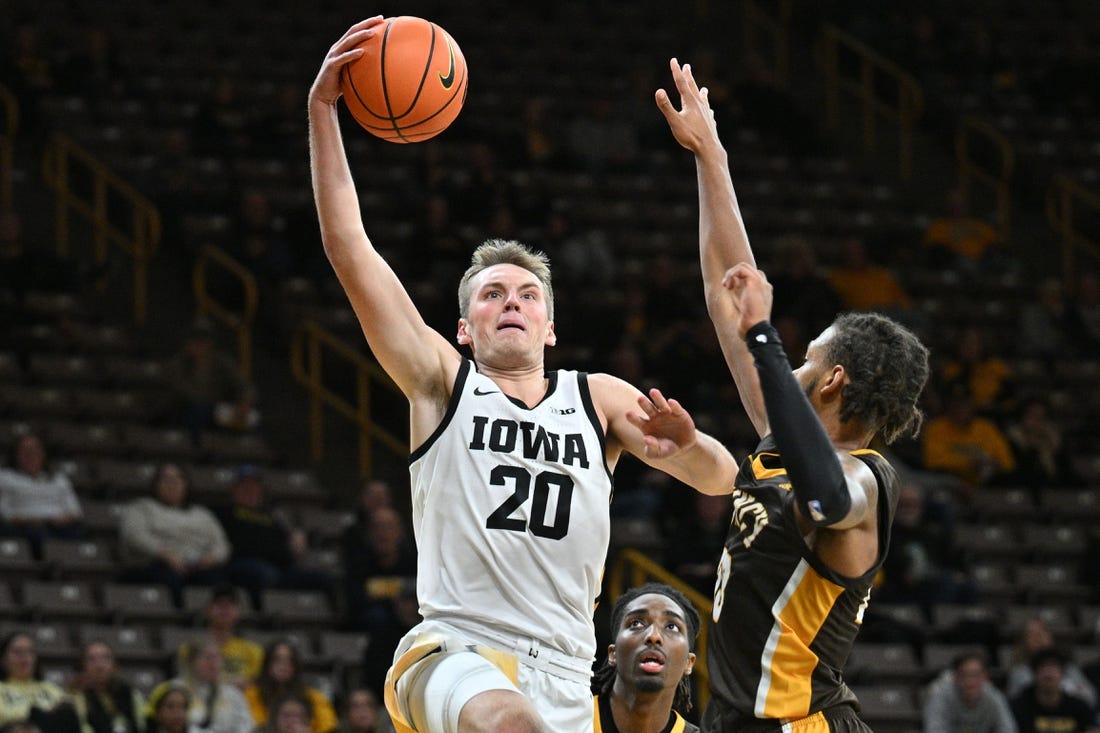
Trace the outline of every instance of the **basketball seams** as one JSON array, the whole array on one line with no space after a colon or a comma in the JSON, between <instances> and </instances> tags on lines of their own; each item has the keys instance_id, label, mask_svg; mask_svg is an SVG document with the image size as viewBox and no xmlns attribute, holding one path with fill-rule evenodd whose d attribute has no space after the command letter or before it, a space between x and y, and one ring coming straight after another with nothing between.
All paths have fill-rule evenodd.
<instances>
[{"instance_id":1,"label":"basketball seams","mask_svg":"<svg viewBox=\"0 0 1100 733\"><path fill-rule=\"evenodd\" d=\"M415 108L423 92L424 85L429 75L435 54L435 50L437 33L437 27L434 23L425 20L424 22L428 24L430 32L429 51L421 77L415 93L408 109L402 116L410 114ZM406 127L402 125L402 130Z\"/></svg>"},{"instance_id":2,"label":"basketball seams","mask_svg":"<svg viewBox=\"0 0 1100 733\"><path fill-rule=\"evenodd\" d=\"M412 143L431 138L444 130L452 123L463 106L468 89L468 70L464 56L453 39L444 29L427 19L401 16L386 20L385 28L368 62L353 71L349 65L340 71L345 90L345 102L354 119L370 133L391 142ZM447 60L456 62L451 68L460 73L449 96L443 97L446 87L435 89L427 86L436 58L440 57L444 49L436 47L442 41L449 55ZM408 63L394 67L394 58L408 58L410 51L418 47L427 53L420 75ZM399 112L395 107L399 103L405 106L401 91L414 89L414 93L406 108ZM428 115L409 124L400 123L416 113L419 104ZM386 114L380 114L369 107L368 97L373 104L384 103ZM387 67L387 57L395 53L399 56L390 59ZM441 81L444 71L439 71Z\"/></svg>"},{"instance_id":3,"label":"basketball seams","mask_svg":"<svg viewBox=\"0 0 1100 733\"><path fill-rule=\"evenodd\" d=\"M445 103L439 109L423 119L416 122L401 126L400 130L412 130L425 124L431 121L447 110L447 109L454 101L460 97L464 100L467 86L466 79L466 73L464 69L463 75L460 79L459 83L455 85L455 90ZM370 131L388 131L392 129L390 125L371 125L360 121L360 124ZM380 118L389 121L394 121L393 118ZM441 132L446 126L438 131Z\"/></svg>"},{"instance_id":4,"label":"basketball seams","mask_svg":"<svg viewBox=\"0 0 1100 733\"><path fill-rule=\"evenodd\" d=\"M400 136L401 132L394 115L388 87L386 69L386 49L389 38L390 31L393 27L395 21L392 19L387 21L386 27L381 44L380 68L381 72L381 81L383 97L389 117L390 124L395 132Z\"/></svg>"}]
</instances>

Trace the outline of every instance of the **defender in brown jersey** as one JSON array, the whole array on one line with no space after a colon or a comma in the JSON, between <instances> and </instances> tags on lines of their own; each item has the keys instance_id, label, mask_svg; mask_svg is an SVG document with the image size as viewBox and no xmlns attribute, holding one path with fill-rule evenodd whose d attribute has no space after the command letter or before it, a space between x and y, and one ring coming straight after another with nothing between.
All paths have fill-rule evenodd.
<instances>
[{"instance_id":1,"label":"defender in brown jersey","mask_svg":"<svg viewBox=\"0 0 1100 733\"><path fill-rule=\"evenodd\" d=\"M733 517L718 569L708 655L712 697L701 726L706 733L741 731L851 731L868 729L858 717L859 704L841 675L869 600L872 579L887 553L898 488L897 476L883 457L867 448L877 434L887 442L918 429L922 418L917 402L928 376L928 351L912 333L892 320L873 313L845 313L809 344L804 363L792 372L777 331L769 322L773 293L765 275L756 267L705 88L699 89L688 67L671 60L671 71L682 101L677 111L663 89L655 97L678 142L696 155L700 200L700 254L707 306L744 406L762 440L755 452L744 460L732 491Z\"/></svg>"}]
</instances>

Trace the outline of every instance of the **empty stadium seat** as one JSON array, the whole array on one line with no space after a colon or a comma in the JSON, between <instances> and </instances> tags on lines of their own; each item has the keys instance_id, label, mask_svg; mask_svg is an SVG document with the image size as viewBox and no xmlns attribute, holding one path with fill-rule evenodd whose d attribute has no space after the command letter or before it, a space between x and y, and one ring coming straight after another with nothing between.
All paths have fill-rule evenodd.
<instances>
[{"instance_id":1,"label":"empty stadium seat","mask_svg":"<svg viewBox=\"0 0 1100 733\"><path fill-rule=\"evenodd\" d=\"M312 627L331 627L335 621L333 611L328 598L322 592L273 589L267 589L262 592L262 606L263 614L271 619L271 623L286 626L300 625Z\"/></svg>"},{"instance_id":2,"label":"empty stadium seat","mask_svg":"<svg viewBox=\"0 0 1100 733\"><path fill-rule=\"evenodd\" d=\"M112 648L118 663L152 663L161 664L166 662L167 654L160 646L148 627L134 624L117 624L113 625L95 624L82 624L77 629L77 640L81 648L94 641L103 642Z\"/></svg>"},{"instance_id":3,"label":"empty stadium seat","mask_svg":"<svg viewBox=\"0 0 1100 733\"><path fill-rule=\"evenodd\" d=\"M117 622L163 621L172 622L180 620L181 614L174 604L170 590L165 585L109 583L103 586L104 607Z\"/></svg>"},{"instance_id":4,"label":"empty stadium seat","mask_svg":"<svg viewBox=\"0 0 1100 733\"><path fill-rule=\"evenodd\" d=\"M915 731L920 729L921 712L916 703L914 690L910 685L869 685L852 687L861 705L861 717L874 731Z\"/></svg>"},{"instance_id":5,"label":"empty stadium seat","mask_svg":"<svg viewBox=\"0 0 1100 733\"><path fill-rule=\"evenodd\" d=\"M83 581L35 581L27 580L22 587L22 601L36 621L61 621L94 622L103 618L104 614L93 593L89 584Z\"/></svg>"}]
</instances>

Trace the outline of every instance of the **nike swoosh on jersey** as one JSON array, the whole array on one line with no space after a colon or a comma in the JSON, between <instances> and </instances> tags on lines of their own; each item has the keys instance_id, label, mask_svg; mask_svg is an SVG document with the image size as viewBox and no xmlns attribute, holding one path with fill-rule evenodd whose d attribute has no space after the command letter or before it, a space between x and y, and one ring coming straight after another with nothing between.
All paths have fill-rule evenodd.
<instances>
[{"instance_id":1,"label":"nike swoosh on jersey","mask_svg":"<svg viewBox=\"0 0 1100 733\"><path fill-rule=\"evenodd\" d=\"M455 74L456 70L455 63L454 52L449 42L447 43L449 54L449 69L446 75L442 74L441 72L437 72L440 82L444 89L450 89L455 81Z\"/></svg>"},{"instance_id":2,"label":"nike swoosh on jersey","mask_svg":"<svg viewBox=\"0 0 1100 733\"><path fill-rule=\"evenodd\" d=\"M500 393L496 390L486 391L480 391L480 388L475 387L472 393L476 396L482 396Z\"/></svg>"}]
</instances>

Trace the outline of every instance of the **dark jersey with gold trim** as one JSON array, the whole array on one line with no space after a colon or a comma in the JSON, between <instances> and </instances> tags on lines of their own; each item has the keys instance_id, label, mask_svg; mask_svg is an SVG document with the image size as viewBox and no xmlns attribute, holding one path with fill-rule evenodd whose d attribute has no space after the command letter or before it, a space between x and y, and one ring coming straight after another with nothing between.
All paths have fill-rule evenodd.
<instances>
[{"instance_id":1,"label":"dark jersey with gold trim","mask_svg":"<svg viewBox=\"0 0 1100 733\"><path fill-rule=\"evenodd\" d=\"M805 544L797 519L794 494L774 441L769 434L742 464L733 495L733 518L718 570L708 650L708 667L712 697L703 720L703 731L726 731L755 718L794 720L841 703L855 703L856 697L842 680L841 672L860 627L875 575L886 555L899 487L896 473L881 455L868 449L852 452L870 468L879 486L878 517L879 556L874 566L860 577L845 577L833 571Z\"/></svg>"},{"instance_id":2,"label":"dark jersey with gold trim","mask_svg":"<svg viewBox=\"0 0 1100 733\"><path fill-rule=\"evenodd\" d=\"M610 698L597 695L594 699L594 706L595 712L593 733L620 733L615 723L610 706ZM698 733L700 729L693 724L687 721L677 711L671 710L667 725L659 733Z\"/></svg>"}]
</instances>

